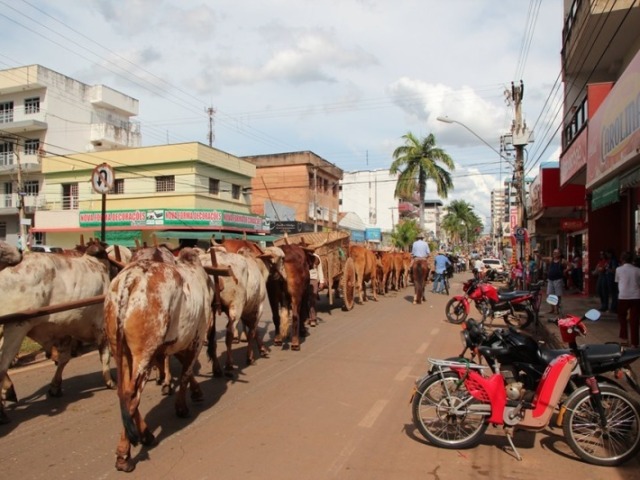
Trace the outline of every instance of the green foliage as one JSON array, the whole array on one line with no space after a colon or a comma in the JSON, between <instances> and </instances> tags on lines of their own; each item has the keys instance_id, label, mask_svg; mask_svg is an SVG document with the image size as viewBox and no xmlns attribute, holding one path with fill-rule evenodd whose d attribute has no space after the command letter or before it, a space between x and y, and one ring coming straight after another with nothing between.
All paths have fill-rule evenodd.
<instances>
[{"instance_id":1,"label":"green foliage","mask_svg":"<svg viewBox=\"0 0 640 480\"><path fill-rule=\"evenodd\" d=\"M483 224L480 218L475 212L472 205L463 200L455 200L445 207L446 213L442 220L441 227L450 239L452 244L457 245L467 244L470 245L476 242L482 231Z\"/></svg>"},{"instance_id":2,"label":"green foliage","mask_svg":"<svg viewBox=\"0 0 640 480\"><path fill-rule=\"evenodd\" d=\"M401 250L405 251L409 249L415 240L420 230L419 226L414 219L400 221L391 233L391 241L392 245Z\"/></svg>"}]
</instances>

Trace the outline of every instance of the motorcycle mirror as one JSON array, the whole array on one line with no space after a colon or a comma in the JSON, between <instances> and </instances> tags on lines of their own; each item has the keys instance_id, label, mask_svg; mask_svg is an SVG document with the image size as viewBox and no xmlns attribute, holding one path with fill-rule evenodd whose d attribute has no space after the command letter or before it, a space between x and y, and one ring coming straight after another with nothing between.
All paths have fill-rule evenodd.
<instances>
[{"instance_id":1,"label":"motorcycle mirror","mask_svg":"<svg viewBox=\"0 0 640 480\"><path fill-rule=\"evenodd\" d=\"M585 313L585 318L591 321L597 321L600 317L601 316L600 312L596 309L591 309Z\"/></svg>"},{"instance_id":2,"label":"motorcycle mirror","mask_svg":"<svg viewBox=\"0 0 640 480\"><path fill-rule=\"evenodd\" d=\"M548 295L546 299L546 302L551 305L553 306L557 306L559 303L559 297L556 295Z\"/></svg>"}]
</instances>

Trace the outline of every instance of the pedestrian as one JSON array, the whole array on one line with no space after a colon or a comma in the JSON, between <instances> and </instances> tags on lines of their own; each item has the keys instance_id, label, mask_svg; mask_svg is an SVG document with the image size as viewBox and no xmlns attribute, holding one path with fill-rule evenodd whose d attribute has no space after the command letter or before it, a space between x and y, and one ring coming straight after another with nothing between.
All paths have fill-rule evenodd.
<instances>
[{"instance_id":1,"label":"pedestrian","mask_svg":"<svg viewBox=\"0 0 640 480\"><path fill-rule=\"evenodd\" d=\"M592 273L596 279L596 291L601 303L599 310L605 313L608 309L609 298L608 285L606 274L607 265L608 261L604 251L600 251L599 259Z\"/></svg>"},{"instance_id":2,"label":"pedestrian","mask_svg":"<svg viewBox=\"0 0 640 480\"><path fill-rule=\"evenodd\" d=\"M582 292L583 288L583 281L582 260L582 256L579 252L574 254L571 264L571 274L572 282L574 287L578 292Z\"/></svg>"},{"instance_id":3,"label":"pedestrian","mask_svg":"<svg viewBox=\"0 0 640 480\"><path fill-rule=\"evenodd\" d=\"M618 286L615 280L615 272L619 264L618 260L613 249L610 248L606 250L607 261L608 259L606 274L608 289L610 300L609 311L613 313L617 313L618 297Z\"/></svg>"},{"instance_id":4,"label":"pedestrian","mask_svg":"<svg viewBox=\"0 0 640 480\"><path fill-rule=\"evenodd\" d=\"M484 279L485 271L485 267L484 263L479 257L477 258L476 258L473 265L473 269L475 273L475 277L479 280L483 280Z\"/></svg>"},{"instance_id":5,"label":"pedestrian","mask_svg":"<svg viewBox=\"0 0 640 480\"><path fill-rule=\"evenodd\" d=\"M433 284L432 293L444 293L445 281L444 275L446 275L448 267L452 265L449 259L441 249L434 259L435 276Z\"/></svg>"},{"instance_id":6,"label":"pedestrian","mask_svg":"<svg viewBox=\"0 0 640 480\"><path fill-rule=\"evenodd\" d=\"M640 294L640 268L636 267L632 262L633 257L631 252L624 252L621 257L621 265L615 269L615 281L618 287L617 317L619 322L620 330L619 335L621 344L636 347L640 346L639 336Z\"/></svg>"},{"instance_id":7,"label":"pedestrian","mask_svg":"<svg viewBox=\"0 0 640 480\"><path fill-rule=\"evenodd\" d=\"M547 269L547 295L556 295L558 298L558 306L552 306L548 314L558 314L559 312L560 301L563 294L564 280L564 273L566 266L564 261L561 256L560 250L557 248L552 251L552 256Z\"/></svg>"},{"instance_id":8,"label":"pedestrian","mask_svg":"<svg viewBox=\"0 0 640 480\"><path fill-rule=\"evenodd\" d=\"M317 316L316 305L318 297L318 292L324 288L325 283L321 260L319 256L315 253L313 254L314 260L313 268L310 268L310 280L308 292L309 311L308 322L311 327L315 327L317 324Z\"/></svg>"}]
</instances>

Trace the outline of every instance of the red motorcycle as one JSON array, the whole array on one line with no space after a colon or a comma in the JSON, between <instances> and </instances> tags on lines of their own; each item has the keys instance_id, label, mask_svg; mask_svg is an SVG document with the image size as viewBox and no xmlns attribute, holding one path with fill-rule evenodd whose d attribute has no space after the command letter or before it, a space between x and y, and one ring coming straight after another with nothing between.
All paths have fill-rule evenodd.
<instances>
[{"instance_id":1,"label":"red motorcycle","mask_svg":"<svg viewBox=\"0 0 640 480\"><path fill-rule=\"evenodd\" d=\"M515 429L541 431L550 424L556 407L560 407L556 420L557 426L562 426L566 441L575 454L586 462L596 465L607 466L619 465L633 458L640 449L640 404L628 393L615 385L599 383L593 372L593 365L604 358L619 355L620 345L611 345L610 352L602 348L591 349L589 345L578 346L575 341L576 336L586 334L583 319L598 320L598 310L591 310L583 317L567 315L557 321L563 339L569 343L570 351L554 358L546 369L535 389L528 389L520 382L508 382L500 371L499 361L494 362L492 375L485 376L480 372L488 367L468 362L430 359L435 372L423 379L413 392L412 409L414 422L421 434L436 446L450 449L469 448L477 445L489 425L501 426L505 429L509 443L516 458L522 460L512 440ZM574 391L561 403L562 395L577 365L585 384ZM494 358L503 351L502 346L479 346L480 353Z\"/></svg>"},{"instance_id":2,"label":"red motorcycle","mask_svg":"<svg viewBox=\"0 0 640 480\"><path fill-rule=\"evenodd\" d=\"M463 284L463 295L453 296L446 305L445 311L448 322L459 324L467 319L472 301L482 317L482 323L489 319L491 324L495 318L501 318L509 325L521 328L525 328L536 320L540 304L540 291L543 282L533 285L530 290L500 292L490 283L473 278Z\"/></svg>"}]
</instances>

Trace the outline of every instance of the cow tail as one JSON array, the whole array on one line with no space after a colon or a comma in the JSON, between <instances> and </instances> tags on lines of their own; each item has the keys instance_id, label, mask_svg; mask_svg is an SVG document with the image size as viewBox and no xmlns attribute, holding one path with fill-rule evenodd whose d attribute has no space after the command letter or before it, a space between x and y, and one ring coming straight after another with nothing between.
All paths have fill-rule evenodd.
<instances>
[{"instance_id":1,"label":"cow tail","mask_svg":"<svg viewBox=\"0 0 640 480\"><path fill-rule=\"evenodd\" d=\"M136 424L131 414L131 402L135 397L137 390L137 385L133 385L133 358L124 333L123 315L127 313L127 307L129 299L129 289L126 285L120 289L119 304L117 308L117 341L116 345L117 371L117 389L120 402L121 417L126 436L130 443L135 446L140 442L140 433ZM126 276L124 280L126 284Z\"/></svg>"}]
</instances>

